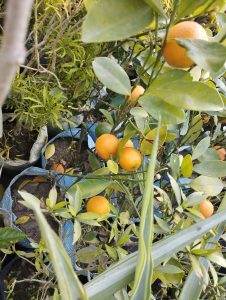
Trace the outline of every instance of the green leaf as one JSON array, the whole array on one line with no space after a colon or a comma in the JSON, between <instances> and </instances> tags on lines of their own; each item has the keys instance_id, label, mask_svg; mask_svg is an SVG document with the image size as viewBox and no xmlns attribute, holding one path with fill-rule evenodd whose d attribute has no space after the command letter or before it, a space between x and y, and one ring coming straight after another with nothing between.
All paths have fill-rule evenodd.
<instances>
[{"instance_id":1,"label":"green leaf","mask_svg":"<svg viewBox=\"0 0 226 300\"><path fill-rule=\"evenodd\" d=\"M144 0L151 8L163 17L166 18L165 12L164 12L161 1L159 0Z\"/></svg>"},{"instance_id":2,"label":"green leaf","mask_svg":"<svg viewBox=\"0 0 226 300\"><path fill-rule=\"evenodd\" d=\"M198 259L195 256L191 255L189 256L191 261L192 266L192 270L194 271L198 278L202 278L203 276L202 270Z\"/></svg>"},{"instance_id":3,"label":"green leaf","mask_svg":"<svg viewBox=\"0 0 226 300\"><path fill-rule=\"evenodd\" d=\"M13 244L23 240L26 238L26 235L21 231L20 230L8 227L4 227L6 228L0 228L0 249L3 248L5 248L10 246Z\"/></svg>"},{"instance_id":4,"label":"green leaf","mask_svg":"<svg viewBox=\"0 0 226 300\"><path fill-rule=\"evenodd\" d=\"M152 151L153 147L153 143L156 137L157 128L155 128L150 131L149 131L145 137L146 138L142 140L140 147L141 153L144 155L150 155L150 154ZM167 135L167 131L166 126L161 126L160 130L159 143L159 147L161 147L164 143L166 139Z\"/></svg>"},{"instance_id":5,"label":"green leaf","mask_svg":"<svg viewBox=\"0 0 226 300\"><path fill-rule=\"evenodd\" d=\"M178 205L182 204L181 203L181 191L179 186L175 179L168 173L167 174L170 180L171 185L175 195Z\"/></svg>"},{"instance_id":6,"label":"green leaf","mask_svg":"<svg viewBox=\"0 0 226 300\"><path fill-rule=\"evenodd\" d=\"M202 193L204 192L195 192L189 195L184 203L185 206L193 206L198 204L202 201L206 199L207 196L204 194Z\"/></svg>"},{"instance_id":7,"label":"green leaf","mask_svg":"<svg viewBox=\"0 0 226 300\"><path fill-rule=\"evenodd\" d=\"M182 145L186 144L185 145L191 144L198 138L200 134L202 129L203 123L201 115L197 114L192 120L191 125L190 123L190 128L187 133L182 140L181 143Z\"/></svg>"},{"instance_id":8,"label":"green leaf","mask_svg":"<svg viewBox=\"0 0 226 300\"><path fill-rule=\"evenodd\" d=\"M94 153L90 152L89 153L88 158L89 164L91 167L93 171L99 169L101 166L100 162Z\"/></svg>"},{"instance_id":9,"label":"green leaf","mask_svg":"<svg viewBox=\"0 0 226 300\"><path fill-rule=\"evenodd\" d=\"M201 156L202 155L206 152L210 145L210 137L208 136L204 138L197 144L197 145L193 151L192 158L194 160Z\"/></svg>"},{"instance_id":10,"label":"green leaf","mask_svg":"<svg viewBox=\"0 0 226 300\"><path fill-rule=\"evenodd\" d=\"M142 96L139 100L140 105L154 118L158 120L161 114L162 122L164 124L178 124L184 122L186 119L185 114L183 110L178 108L175 106L168 103L161 99L161 98L149 95L144 95L146 96Z\"/></svg>"},{"instance_id":11,"label":"green leaf","mask_svg":"<svg viewBox=\"0 0 226 300\"><path fill-rule=\"evenodd\" d=\"M209 260L225 268L226 268L226 260L223 256L222 253L217 252L210 254L208 257Z\"/></svg>"},{"instance_id":12,"label":"green leaf","mask_svg":"<svg viewBox=\"0 0 226 300\"><path fill-rule=\"evenodd\" d=\"M184 109L194 110L201 111L217 111L222 110L224 106L221 98L218 92L213 88L203 83L199 82L195 82L184 80L176 80L172 82L165 81L162 85L155 88L152 85L152 95L157 96L161 98L168 103L177 107Z\"/></svg>"},{"instance_id":13,"label":"green leaf","mask_svg":"<svg viewBox=\"0 0 226 300\"><path fill-rule=\"evenodd\" d=\"M75 218L74 221L74 227L73 240L73 244L75 244L79 239L81 235L81 226L80 222L78 222Z\"/></svg>"},{"instance_id":14,"label":"green leaf","mask_svg":"<svg viewBox=\"0 0 226 300\"><path fill-rule=\"evenodd\" d=\"M157 217L156 215L155 218L157 223L163 231L167 233L171 232L171 228L170 227L167 223L167 222L162 219Z\"/></svg>"},{"instance_id":15,"label":"green leaf","mask_svg":"<svg viewBox=\"0 0 226 300\"><path fill-rule=\"evenodd\" d=\"M187 178L189 178L192 174L193 166L192 162L192 158L190 154L187 154L183 159L181 166L181 171L183 176Z\"/></svg>"},{"instance_id":16,"label":"green leaf","mask_svg":"<svg viewBox=\"0 0 226 300\"><path fill-rule=\"evenodd\" d=\"M111 113L104 109L99 109L100 112L104 115L108 122L112 125L114 125L114 123Z\"/></svg>"},{"instance_id":17,"label":"green leaf","mask_svg":"<svg viewBox=\"0 0 226 300\"><path fill-rule=\"evenodd\" d=\"M104 190L113 182L108 180L102 179L87 179L83 181L81 181L72 186L72 188L75 187L79 187L81 194L82 199L92 197L104 191ZM71 187L68 191L69 194L71 189Z\"/></svg>"},{"instance_id":18,"label":"green leaf","mask_svg":"<svg viewBox=\"0 0 226 300\"><path fill-rule=\"evenodd\" d=\"M96 57L94 61L93 62L93 68L96 75L99 80L109 89L119 94L128 95L130 95L131 91L130 79L124 70L117 62L112 59L105 57Z\"/></svg>"},{"instance_id":19,"label":"green leaf","mask_svg":"<svg viewBox=\"0 0 226 300\"><path fill-rule=\"evenodd\" d=\"M92 220L100 218L98 217L100 216L96 213L92 212L84 212L86 213L81 213L77 215L77 219L78 218L86 220Z\"/></svg>"},{"instance_id":20,"label":"green leaf","mask_svg":"<svg viewBox=\"0 0 226 300\"><path fill-rule=\"evenodd\" d=\"M190 187L196 191L200 192L204 192L206 195L211 196L216 196L221 192L224 187L224 186L221 180L218 178L209 177L201 175L193 180L190 184Z\"/></svg>"},{"instance_id":21,"label":"green leaf","mask_svg":"<svg viewBox=\"0 0 226 300\"><path fill-rule=\"evenodd\" d=\"M211 2L215 2L211 0L200 0L192 1L192 2L189 0L182 0L184 1L180 1L177 18L180 19L185 16L187 16L195 14L197 8L198 10L199 8L200 12L201 12L205 10L206 6L208 6Z\"/></svg>"},{"instance_id":22,"label":"green leaf","mask_svg":"<svg viewBox=\"0 0 226 300\"><path fill-rule=\"evenodd\" d=\"M29 193L20 191L19 193L25 201L21 201L25 206L31 209L35 212L37 222L42 235L42 238L48 251L50 258L57 280L62 300L63 299L72 300L76 299L87 300L86 293L75 272L72 266L71 260L66 251L61 240L51 228L44 216L37 201L32 200Z\"/></svg>"},{"instance_id":23,"label":"green leaf","mask_svg":"<svg viewBox=\"0 0 226 300\"><path fill-rule=\"evenodd\" d=\"M152 249L153 265L156 267L171 257L176 253L185 247L189 245L197 239L201 237L208 232L218 224L226 221L226 209L218 213L205 220L199 222L164 239L159 241L154 244ZM108 268L106 271L96 277L88 283L84 285L88 295L90 300L108 299L115 292L119 290L125 286L134 279L134 271L136 267L137 261L137 252L128 255L117 263ZM193 298L185 298L188 299L195 299ZM197 277L196 282L197 284Z\"/></svg>"},{"instance_id":24,"label":"green leaf","mask_svg":"<svg viewBox=\"0 0 226 300\"><path fill-rule=\"evenodd\" d=\"M113 0L115 1L107 0L100 0L94 5L90 6L83 25L82 30L82 40L85 42L101 42L114 41L127 38L128 37L139 32L151 23L153 18L153 14L151 9L144 1L140 0Z\"/></svg>"},{"instance_id":25,"label":"green leaf","mask_svg":"<svg viewBox=\"0 0 226 300\"><path fill-rule=\"evenodd\" d=\"M214 161L206 161L195 165L193 170L199 174L208 176L213 177L225 177L226 175L226 161L216 160L212 160Z\"/></svg>"},{"instance_id":26,"label":"green leaf","mask_svg":"<svg viewBox=\"0 0 226 300\"><path fill-rule=\"evenodd\" d=\"M169 273L184 273L184 271L180 268L174 265L168 264L167 264L163 266L159 266L155 269L159 272L171 274Z\"/></svg>"},{"instance_id":27,"label":"green leaf","mask_svg":"<svg viewBox=\"0 0 226 300\"><path fill-rule=\"evenodd\" d=\"M107 166L110 171L114 174L117 174L119 169L118 164L112 160L108 160L107 162Z\"/></svg>"},{"instance_id":28,"label":"green leaf","mask_svg":"<svg viewBox=\"0 0 226 300\"><path fill-rule=\"evenodd\" d=\"M224 65L226 60L226 47L220 43L201 40L187 39L177 39L177 40L179 44L187 49L187 55L199 66L204 69L208 71L215 77L220 75L224 73L225 69Z\"/></svg>"}]
</instances>

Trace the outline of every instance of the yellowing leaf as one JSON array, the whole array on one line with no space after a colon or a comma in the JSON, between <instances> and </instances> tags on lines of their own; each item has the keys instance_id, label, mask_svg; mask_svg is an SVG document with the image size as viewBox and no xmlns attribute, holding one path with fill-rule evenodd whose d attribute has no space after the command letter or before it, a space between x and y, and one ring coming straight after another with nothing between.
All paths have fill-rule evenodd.
<instances>
[{"instance_id":1,"label":"yellowing leaf","mask_svg":"<svg viewBox=\"0 0 226 300\"><path fill-rule=\"evenodd\" d=\"M30 182L32 181L30 179L26 179L19 185L18 190L21 190Z\"/></svg>"},{"instance_id":2,"label":"yellowing leaf","mask_svg":"<svg viewBox=\"0 0 226 300\"><path fill-rule=\"evenodd\" d=\"M149 132L145 137L147 139L144 139L141 143L140 149L142 154L145 155L150 155L152 151L154 141L156 137L156 134L157 128L155 128ZM166 139L167 135L167 130L165 126L163 126L160 128L159 139L159 145L157 146L161 147L164 143Z\"/></svg>"},{"instance_id":3,"label":"yellowing leaf","mask_svg":"<svg viewBox=\"0 0 226 300\"><path fill-rule=\"evenodd\" d=\"M112 160L108 160L107 162L107 166L110 171L115 174L117 174L119 169L118 166L118 164Z\"/></svg>"},{"instance_id":4,"label":"yellowing leaf","mask_svg":"<svg viewBox=\"0 0 226 300\"><path fill-rule=\"evenodd\" d=\"M45 152L45 158L48 159L52 157L54 155L55 151L55 145L53 144L51 144L47 146Z\"/></svg>"},{"instance_id":5,"label":"yellowing leaf","mask_svg":"<svg viewBox=\"0 0 226 300\"><path fill-rule=\"evenodd\" d=\"M51 209L52 208L54 207L57 201L57 191L55 185L54 185L49 192L49 196L48 200L49 198L48 205Z\"/></svg>"},{"instance_id":6,"label":"yellowing leaf","mask_svg":"<svg viewBox=\"0 0 226 300\"><path fill-rule=\"evenodd\" d=\"M30 218L29 216L21 216L23 217L19 217L15 222L16 225L23 224L27 223Z\"/></svg>"},{"instance_id":7,"label":"yellowing leaf","mask_svg":"<svg viewBox=\"0 0 226 300\"><path fill-rule=\"evenodd\" d=\"M192 162L192 158L190 154L187 154L183 159L181 166L181 171L183 176L187 178L189 178L192 174L193 166Z\"/></svg>"}]
</instances>

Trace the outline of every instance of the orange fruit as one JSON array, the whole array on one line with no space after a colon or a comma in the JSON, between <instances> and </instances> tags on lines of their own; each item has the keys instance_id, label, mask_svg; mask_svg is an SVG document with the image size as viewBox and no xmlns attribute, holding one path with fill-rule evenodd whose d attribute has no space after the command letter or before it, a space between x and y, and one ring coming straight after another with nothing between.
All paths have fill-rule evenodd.
<instances>
[{"instance_id":1,"label":"orange fruit","mask_svg":"<svg viewBox=\"0 0 226 300\"><path fill-rule=\"evenodd\" d=\"M206 218L210 217L213 213L214 211L214 207L212 203L208 200L204 200L200 203L199 208L199 210L205 218Z\"/></svg>"},{"instance_id":2,"label":"orange fruit","mask_svg":"<svg viewBox=\"0 0 226 300\"><path fill-rule=\"evenodd\" d=\"M137 150L133 148L129 147L125 148L123 148L120 154L119 163L121 167L122 168L127 171L133 171L139 168L141 164L142 160L142 158L141 153Z\"/></svg>"},{"instance_id":3,"label":"orange fruit","mask_svg":"<svg viewBox=\"0 0 226 300\"><path fill-rule=\"evenodd\" d=\"M128 140L123 147L124 148L131 147L129 148L134 148L134 144L133 143L131 140ZM122 139L121 137L119 140L119 143Z\"/></svg>"},{"instance_id":4,"label":"orange fruit","mask_svg":"<svg viewBox=\"0 0 226 300\"><path fill-rule=\"evenodd\" d=\"M220 160L225 160L226 153L226 149L220 146L214 146L213 149L215 149L218 153L218 157L219 155Z\"/></svg>"},{"instance_id":5,"label":"orange fruit","mask_svg":"<svg viewBox=\"0 0 226 300\"><path fill-rule=\"evenodd\" d=\"M90 198L87 203L86 208L87 212L91 212L96 213L101 215L104 214L108 214L110 211L110 204L108 200L103 196L97 196Z\"/></svg>"},{"instance_id":6,"label":"orange fruit","mask_svg":"<svg viewBox=\"0 0 226 300\"><path fill-rule=\"evenodd\" d=\"M62 164L53 164L50 168L50 170L54 170L60 172L60 173L64 173L65 171L65 170Z\"/></svg>"},{"instance_id":7,"label":"orange fruit","mask_svg":"<svg viewBox=\"0 0 226 300\"><path fill-rule=\"evenodd\" d=\"M206 32L202 26L196 22L192 21L185 21L175 25L170 28L168 33L167 38L166 44L163 50L163 55L167 63L173 67L180 68L187 68L191 67L194 63L186 54L187 50L178 44L175 39L177 38L194 39L208 40L208 36L207 36Z\"/></svg>"},{"instance_id":8,"label":"orange fruit","mask_svg":"<svg viewBox=\"0 0 226 300\"><path fill-rule=\"evenodd\" d=\"M144 94L145 90L142 86L138 85L136 86L135 86L131 93L130 97L128 98L128 102L130 106L135 106L136 104L139 105L139 103L137 103L138 98L142 95Z\"/></svg>"},{"instance_id":9,"label":"orange fruit","mask_svg":"<svg viewBox=\"0 0 226 300\"><path fill-rule=\"evenodd\" d=\"M96 152L101 158L106 160L110 158L112 155L112 157L116 156L117 152L118 145L119 141L114 135L110 134L103 134L97 138L96 143Z\"/></svg>"}]
</instances>

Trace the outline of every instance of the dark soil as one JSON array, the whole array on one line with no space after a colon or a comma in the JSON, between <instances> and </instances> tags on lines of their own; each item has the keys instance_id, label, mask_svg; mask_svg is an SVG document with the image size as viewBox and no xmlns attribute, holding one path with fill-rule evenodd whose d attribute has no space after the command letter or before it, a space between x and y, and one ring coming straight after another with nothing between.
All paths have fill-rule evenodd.
<instances>
[{"instance_id":1,"label":"dark soil","mask_svg":"<svg viewBox=\"0 0 226 300\"><path fill-rule=\"evenodd\" d=\"M10 268L10 269L5 272L9 274L3 274L4 276L5 294L7 295L11 285L15 280L19 281L22 280L26 280L26 281L18 283L16 283L14 288L12 294L10 292L9 298L6 299L18 300L22 300L21 299L25 300L40 299L41 295L41 293L43 290L44 285L42 283L36 282L30 280L37 272L34 266L26 261L22 259L16 258L18 259L14 259L13 263ZM51 294L52 293L51 289L48 289L47 294ZM40 279L37 276L36 279ZM4 268L3 270L2 274L4 272Z\"/></svg>"},{"instance_id":2,"label":"dark soil","mask_svg":"<svg viewBox=\"0 0 226 300\"><path fill-rule=\"evenodd\" d=\"M64 166L65 170L72 168L73 169L73 173L80 172L86 172L90 170L89 168L88 159L88 148L87 143L83 142L79 153L79 141L71 138L62 138L54 141L55 148L55 152L53 156L48 160L47 166L48 170L53 164L61 164Z\"/></svg>"},{"instance_id":3,"label":"dark soil","mask_svg":"<svg viewBox=\"0 0 226 300\"><path fill-rule=\"evenodd\" d=\"M4 122L4 129L3 136L0 140L0 155L6 159L16 160L17 159L28 160L30 155L30 151L36 139L38 134L37 131L30 131L26 128L23 126L18 126L15 121L10 122L8 120Z\"/></svg>"},{"instance_id":4,"label":"dark soil","mask_svg":"<svg viewBox=\"0 0 226 300\"><path fill-rule=\"evenodd\" d=\"M18 189L24 190L40 199L40 205L42 208L46 208L45 200L47 199L50 190L55 183L50 181L40 183L36 182L31 182L34 177L30 176L23 176L13 185L11 195L12 193L13 205L13 213L19 218L23 216L29 216L30 218L26 223L17 225L29 238L38 243L41 239L41 235L37 224L35 218L33 211L22 205L19 201L23 200L19 194ZM48 222L57 234L58 230L58 223L54 219L54 218L47 213L45 213ZM57 202L62 201L64 198L59 188L57 188L58 193L58 197ZM25 186L21 188L21 185L28 180Z\"/></svg>"}]
</instances>

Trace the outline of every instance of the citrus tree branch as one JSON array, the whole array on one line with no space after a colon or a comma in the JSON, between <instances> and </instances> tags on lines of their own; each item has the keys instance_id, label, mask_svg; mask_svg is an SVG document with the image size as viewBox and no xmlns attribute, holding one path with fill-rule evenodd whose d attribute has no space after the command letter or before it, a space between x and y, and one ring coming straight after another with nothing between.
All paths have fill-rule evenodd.
<instances>
[{"instance_id":1,"label":"citrus tree branch","mask_svg":"<svg viewBox=\"0 0 226 300\"><path fill-rule=\"evenodd\" d=\"M4 29L4 34L0 51L0 108L3 104L9 92L11 84L14 79L19 65L23 63L25 59L26 55L25 46L24 47L25 42L26 34L32 8L33 0L8 0L7 2L5 22Z\"/></svg>"}]
</instances>

